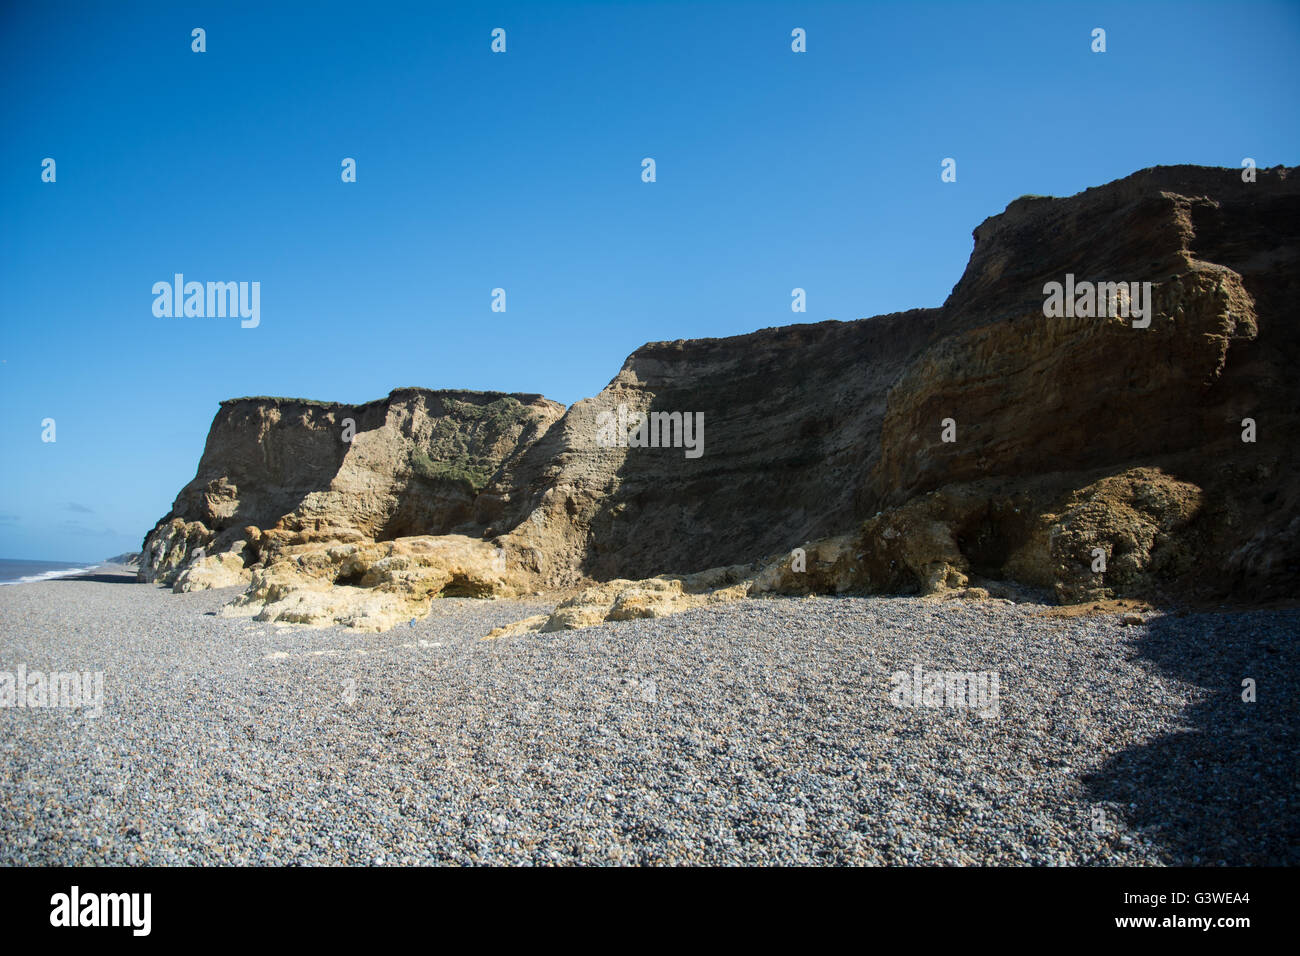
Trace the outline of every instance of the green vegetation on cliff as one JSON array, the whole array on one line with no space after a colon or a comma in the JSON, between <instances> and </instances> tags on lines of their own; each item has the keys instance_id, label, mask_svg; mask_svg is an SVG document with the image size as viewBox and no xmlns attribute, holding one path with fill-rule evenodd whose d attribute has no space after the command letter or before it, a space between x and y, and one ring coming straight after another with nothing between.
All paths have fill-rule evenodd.
<instances>
[{"instance_id":1,"label":"green vegetation on cliff","mask_svg":"<svg viewBox=\"0 0 1300 956\"><path fill-rule=\"evenodd\" d=\"M473 496L483 489L501 462L498 447L504 438L512 441L532 419L529 409L516 399L506 396L483 405L445 398L445 415L437 419L427 445L413 448L410 455L410 464L414 474L429 481L449 481L459 483Z\"/></svg>"}]
</instances>

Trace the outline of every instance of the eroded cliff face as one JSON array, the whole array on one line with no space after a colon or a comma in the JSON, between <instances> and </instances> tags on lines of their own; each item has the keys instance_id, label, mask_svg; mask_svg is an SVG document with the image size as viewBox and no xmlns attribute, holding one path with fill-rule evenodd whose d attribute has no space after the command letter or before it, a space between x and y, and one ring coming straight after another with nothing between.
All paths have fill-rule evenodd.
<instances>
[{"instance_id":1,"label":"eroded cliff face","mask_svg":"<svg viewBox=\"0 0 1300 956\"><path fill-rule=\"evenodd\" d=\"M140 579L173 581L202 548L207 556L239 549L255 564L263 551L315 542L383 541L406 536L447 534L463 527L478 529L474 508L480 491L506 462L538 438L565 411L561 405L535 395L398 388L385 399L356 406L289 399L247 398L224 401L210 430L196 477L180 492L171 510L145 538Z\"/></svg>"},{"instance_id":2,"label":"eroded cliff face","mask_svg":"<svg viewBox=\"0 0 1300 956\"><path fill-rule=\"evenodd\" d=\"M554 559L544 570L548 585L573 584L581 575L597 579L642 577L668 570L690 572L747 561L849 528L862 516L860 482L880 457L879 435L890 387L934 332L937 310L919 310L860 322L829 322L765 330L741 337L649 344L637 350L610 384L595 397L576 403L546 438L526 451L509 475L516 487L497 526L518 549L534 549ZM621 405L632 420L638 413L703 416L702 454L691 459L685 447L602 448L597 441L601 414L617 417Z\"/></svg>"},{"instance_id":3,"label":"eroded cliff face","mask_svg":"<svg viewBox=\"0 0 1300 956\"><path fill-rule=\"evenodd\" d=\"M789 326L731 338L652 343L636 350L604 391L567 409L536 396L400 390L382 401L353 407L268 398L223 402L196 477L146 540L141 575L195 587L250 583L248 607L274 608L293 590L323 589L307 619L384 626L385 616L357 615L355 589L419 592L413 610L448 586L473 594L589 585L558 623L692 606L716 594L882 591L983 593L999 582L1051 591L1063 602L1118 596L1259 600L1294 596L1300 565L1300 482L1296 480L1300 342L1295 302L1300 280L1300 189L1291 169L1259 170L1257 183L1242 183L1238 171L1183 166L1154 168L1067 199L1023 198L976 228L972 260L944 306L856 321ZM1151 323L1143 329L1124 316L1044 317L1044 284L1075 281L1150 283ZM703 417L702 451L607 442L611 420L625 436L640 413ZM473 543L413 544L453 533ZM357 423L351 444L338 439L348 417ZM1254 421L1255 441L1242 441L1246 418Z\"/></svg>"},{"instance_id":4,"label":"eroded cliff face","mask_svg":"<svg viewBox=\"0 0 1300 956\"><path fill-rule=\"evenodd\" d=\"M1063 600L1134 593L1253 600L1294 596L1300 571L1300 487L1295 480L1296 452L1289 438L1300 424L1300 389L1294 371L1300 352L1296 294L1300 289L1300 193L1293 170L1275 169L1246 184L1235 171L1182 166L1155 168L1068 199L1022 199L978 227L968 270L945 304L943 330L894 387L880 435L882 456L866 483L879 507L900 507L920 494L989 478L1012 478L1021 489L1038 488L1036 504L1045 516L1059 513L1061 501L1102 479L1140 469L1146 498L1168 500L1187 485L1202 492L1196 506L1158 534L1142 573L1092 572L1091 552L1098 547L1125 567L1145 551L1130 532L1098 527L1079 537L1068 561L1039 549L1039 571L1009 555L1028 546L1027 532L991 516L980 534L1005 541L999 560L982 559L983 573L1053 586ZM1045 319L1042 288L1068 273L1080 281L1150 281L1153 309L1148 329L1114 317ZM935 442L937 423L948 416L957 421L957 442ZM1243 441L1247 418L1254 422L1255 441ZM1057 534L1073 539L1069 517Z\"/></svg>"}]
</instances>

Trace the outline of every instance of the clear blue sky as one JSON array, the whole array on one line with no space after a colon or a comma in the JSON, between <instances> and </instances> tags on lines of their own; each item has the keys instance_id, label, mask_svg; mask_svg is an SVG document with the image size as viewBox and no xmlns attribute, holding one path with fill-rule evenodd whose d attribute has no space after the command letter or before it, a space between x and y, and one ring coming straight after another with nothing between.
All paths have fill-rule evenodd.
<instances>
[{"instance_id":1,"label":"clear blue sky","mask_svg":"<svg viewBox=\"0 0 1300 956\"><path fill-rule=\"evenodd\" d=\"M360 403L406 385L540 392L566 404L599 391L643 341L737 334L794 321L851 319L942 302L965 267L974 226L1023 193L1067 195L1155 164L1296 164L1300 8L1296 4L628 3L65 3L28 0L0 12L3 333L0 337L0 557L89 560L133 549L193 473L220 399L262 393ZM237 319L155 318L151 286L179 272L189 279L260 281L261 327L242 330ZM790 312L790 289L807 289L808 313ZM340 182L342 158L357 159L358 182ZM490 52L492 28L507 29L507 53ZM957 183L940 182L942 158L957 159ZM207 30L207 53L191 53L191 28ZM508 312L490 312L492 288L506 288ZM808 53L791 53L792 28L806 29ZM1107 53L1090 52L1092 28L1107 30ZM57 160L57 183L40 182L43 158ZM657 183L641 182L641 159L656 159ZM41 442L41 420L56 419L57 442Z\"/></svg>"}]
</instances>

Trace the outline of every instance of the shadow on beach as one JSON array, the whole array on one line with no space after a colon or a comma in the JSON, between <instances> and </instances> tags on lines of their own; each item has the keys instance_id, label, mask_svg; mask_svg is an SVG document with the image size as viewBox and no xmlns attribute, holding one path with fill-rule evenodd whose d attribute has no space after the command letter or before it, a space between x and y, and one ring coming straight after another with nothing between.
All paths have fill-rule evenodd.
<instances>
[{"instance_id":1,"label":"shadow on beach","mask_svg":"<svg viewBox=\"0 0 1300 956\"><path fill-rule=\"evenodd\" d=\"M1186 728L1116 754L1083 782L1093 800L1121 803L1128 828L1140 830L1164 845L1175 865L1300 865L1300 736L1297 732L1297 639L1300 635L1300 611L1165 615L1152 619L1143 633L1129 644L1129 650L1152 661L1162 672L1205 689L1207 696L1183 712ZM1243 702L1243 680L1254 679L1256 702ZM1135 709L1144 706L1141 687L1133 689Z\"/></svg>"},{"instance_id":2,"label":"shadow on beach","mask_svg":"<svg viewBox=\"0 0 1300 956\"><path fill-rule=\"evenodd\" d=\"M119 570L101 569L86 573L49 579L49 583L72 582L90 582L116 584L138 584L135 569L123 567Z\"/></svg>"}]
</instances>

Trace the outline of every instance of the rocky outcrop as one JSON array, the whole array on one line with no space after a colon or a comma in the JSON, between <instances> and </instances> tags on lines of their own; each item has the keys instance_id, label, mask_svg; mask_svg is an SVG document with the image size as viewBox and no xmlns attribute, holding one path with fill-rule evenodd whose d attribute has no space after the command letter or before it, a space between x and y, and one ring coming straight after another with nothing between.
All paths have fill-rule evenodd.
<instances>
[{"instance_id":1,"label":"rocky outcrop","mask_svg":"<svg viewBox=\"0 0 1300 956\"><path fill-rule=\"evenodd\" d=\"M1295 314L1300 252L1300 187L1292 169L1259 170L1257 183L1242 183L1239 171L1182 166L1150 169L1068 199L1022 198L976 228L970 264L943 306L863 320L773 328L737 337L647 344L633 353L605 390L566 409L537 396L400 389L381 402L350 406L272 399L223 402L195 479L145 541L141 578L174 581L199 556L237 552L252 585L243 605L268 614L370 624L427 606L426 597L467 587L497 593L566 588L581 592L536 627L556 628L686 608L743 594L868 591L976 595L1030 587L1068 602L1120 597L1256 601L1293 596L1300 571L1300 482L1292 436L1300 422L1300 325ZM450 571L449 556L433 559L411 578L338 578L339 548L405 547L407 538L437 541L448 534L483 545L470 564L504 560L509 579ZM1116 314L1044 317L1044 286L1069 275L1079 282L1150 283L1150 325ZM412 602L362 614L348 588ZM208 563L181 583L217 580ZM662 442L642 442L641 414ZM345 417L356 422L353 442L340 440Z\"/></svg>"},{"instance_id":2,"label":"rocky outcrop","mask_svg":"<svg viewBox=\"0 0 1300 956\"><path fill-rule=\"evenodd\" d=\"M173 591L178 593L238 586L246 586L251 583L252 574L247 568L242 546L230 551L199 558L193 561L177 575L173 584Z\"/></svg>"},{"instance_id":3,"label":"rocky outcrop","mask_svg":"<svg viewBox=\"0 0 1300 956\"><path fill-rule=\"evenodd\" d=\"M503 552L481 540L460 535L406 537L383 543L320 545L290 545L252 572L249 589L223 610L224 615L317 626L341 625L367 631L381 631L426 614L433 599L444 596L483 597L518 595L528 585L529 577L507 566Z\"/></svg>"},{"instance_id":4,"label":"rocky outcrop","mask_svg":"<svg viewBox=\"0 0 1300 956\"><path fill-rule=\"evenodd\" d=\"M224 401L210 430L197 475L179 494L171 511L145 539L140 579L171 583L201 547L207 553L226 551L249 537L248 527L297 537L297 541L386 540L402 536L450 533L463 527L479 528L474 509L480 492L502 465L538 438L565 408L536 395L407 389L393 391L386 399L358 406L289 399L247 398Z\"/></svg>"},{"instance_id":5,"label":"rocky outcrop","mask_svg":"<svg viewBox=\"0 0 1300 956\"><path fill-rule=\"evenodd\" d=\"M1204 500L1200 488L1151 468L1137 468L1091 480L1062 472L1023 479L998 478L943 486L869 518L856 533L816 542L803 549L800 561L790 554L770 563L757 575L750 593L907 593L933 595L977 585L997 592L1004 581L1043 591L1065 603L1111 599L1122 594L1159 594L1164 584L1174 591L1181 576L1196 570L1196 558L1204 554L1204 526L1197 521Z\"/></svg>"}]
</instances>

